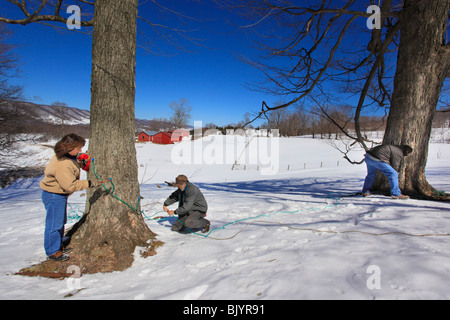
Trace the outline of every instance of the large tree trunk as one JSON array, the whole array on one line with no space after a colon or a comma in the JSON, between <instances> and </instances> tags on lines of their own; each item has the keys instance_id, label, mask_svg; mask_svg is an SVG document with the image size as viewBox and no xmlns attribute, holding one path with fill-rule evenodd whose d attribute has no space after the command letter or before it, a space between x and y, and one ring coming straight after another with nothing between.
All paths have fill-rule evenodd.
<instances>
[{"instance_id":1,"label":"large tree trunk","mask_svg":"<svg viewBox=\"0 0 450 320\"><path fill-rule=\"evenodd\" d=\"M146 256L155 254L154 248L162 243L153 240L156 236L147 226L140 211L139 200L140 195L135 145L135 117L134 110L135 88L135 67L138 0L95 0L92 59L91 114L89 152L95 160L89 171L89 179L97 179L93 167L102 181L111 178L115 187L109 182L103 187L88 190L87 210L80 221L69 230L70 244L73 249L70 260L63 262L47 261L21 270L19 274L66 277L73 266L79 267L79 273L90 273L123 270L131 266L134 259L134 253L137 246L146 248L143 253Z\"/></svg>"},{"instance_id":2,"label":"large tree trunk","mask_svg":"<svg viewBox=\"0 0 450 320\"><path fill-rule=\"evenodd\" d=\"M449 71L450 59L449 49L444 42L444 34L446 30L448 15L448 0L405 0L402 15L401 38L399 47L397 67L394 83L394 90L383 144L407 144L414 148L413 153L406 158L399 172L400 187L403 193L413 196L426 196L433 197L433 189L429 184L425 176L429 142L433 119L443 83ZM382 189L382 179L378 179L375 188Z\"/></svg>"},{"instance_id":3,"label":"large tree trunk","mask_svg":"<svg viewBox=\"0 0 450 320\"><path fill-rule=\"evenodd\" d=\"M91 114L89 153L94 159L95 171L101 180L112 178L115 187L113 193L105 191L102 186L88 193L87 213L84 222L73 235L71 245L75 248L71 255L80 261L81 272L90 272L122 270L131 266L136 246L146 247L154 235L146 224L140 212L139 199L140 195L135 145L135 73L137 10L138 0L123 0L119 1L97 0L95 6L92 59ZM92 164L88 178L96 179ZM106 186L112 191L112 184L107 182Z\"/></svg>"}]
</instances>

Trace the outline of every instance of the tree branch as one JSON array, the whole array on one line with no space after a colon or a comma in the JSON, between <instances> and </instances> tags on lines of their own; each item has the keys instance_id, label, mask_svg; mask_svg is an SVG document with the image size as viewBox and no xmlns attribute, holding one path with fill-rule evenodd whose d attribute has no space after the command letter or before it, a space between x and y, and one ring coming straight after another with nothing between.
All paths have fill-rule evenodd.
<instances>
[{"instance_id":1,"label":"tree branch","mask_svg":"<svg viewBox=\"0 0 450 320\"><path fill-rule=\"evenodd\" d=\"M384 58L384 54L390 44L393 40L397 32L400 30L401 22L399 21L393 27L389 32L385 39L381 48L377 55L376 60L372 67L368 77L367 78L359 99L355 114L355 129L357 136L357 140L363 147L367 151L368 149L364 142L364 138L362 137L360 125L359 120L363 105L370 85L374 77Z\"/></svg>"},{"instance_id":2,"label":"tree branch","mask_svg":"<svg viewBox=\"0 0 450 320\"><path fill-rule=\"evenodd\" d=\"M321 79L323 75L333 60L336 51L340 45L347 30L351 24L358 16L352 16L347 22L342 29L338 38L335 44L331 50L328 58L326 62L323 66L319 71L316 77L310 87L303 90L301 94L296 98L288 102L275 107L269 107L265 101L262 102L262 108L257 117L243 125L244 127L267 113L267 112L279 109L288 107L296 103L309 94L314 89ZM333 17L337 19L337 16Z\"/></svg>"},{"instance_id":3,"label":"tree branch","mask_svg":"<svg viewBox=\"0 0 450 320\"><path fill-rule=\"evenodd\" d=\"M309 7L295 6L286 7L271 5L272 9L276 9L295 16L303 15L308 13L313 14L322 14L326 13L343 14L350 15L358 17L369 17L373 14L360 11L349 10L345 8L323 8L323 6L319 9L313 9ZM395 12L385 11L383 13L383 17L399 17L399 12ZM347 7L354 3L354 0L350 0L346 6Z\"/></svg>"},{"instance_id":4,"label":"tree branch","mask_svg":"<svg viewBox=\"0 0 450 320\"><path fill-rule=\"evenodd\" d=\"M18 24L25 25L36 22L52 22L67 23L67 18L62 17L59 13L62 6L63 0L58 0L56 4L48 3L48 0L43 0L38 8L32 13L29 12L27 8L27 4L26 0L22 0L20 3L18 0L7 0L11 3L15 5L22 11L26 18L20 19L11 19L4 17L0 17L0 22L11 24ZM54 14L40 14L47 5L55 7ZM93 26L94 20L92 19L87 21L80 21L80 25L85 27L89 27ZM83 1L79 0L84 3L93 5L94 4L88 1Z\"/></svg>"}]
</instances>

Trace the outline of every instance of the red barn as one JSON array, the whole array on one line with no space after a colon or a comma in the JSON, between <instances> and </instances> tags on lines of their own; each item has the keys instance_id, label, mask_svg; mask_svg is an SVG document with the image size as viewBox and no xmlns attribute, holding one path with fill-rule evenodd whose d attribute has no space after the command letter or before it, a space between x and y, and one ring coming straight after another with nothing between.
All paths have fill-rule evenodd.
<instances>
[{"instance_id":1,"label":"red barn","mask_svg":"<svg viewBox=\"0 0 450 320\"><path fill-rule=\"evenodd\" d=\"M159 132L153 136L152 139L153 143L162 144L172 144L172 134L168 132Z\"/></svg>"},{"instance_id":2,"label":"red barn","mask_svg":"<svg viewBox=\"0 0 450 320\"><path fill-rule=\"evenodd\" d=\"M159 144L171 144L175 142L180 142L185 137L189 137L189 132L184 129L179 129L167 132L145 131L139 133L138 137L138 141L143 142L151 142Z\"/></svg>"},{"instance_id":3,"label":"red barn","mask_svg":"<svg viewBox=\"0 0 450 320\"><path fill-rule=\"evenodd\" d=\"M143 142L145 142L150 141L150 137L147 133L143 132L142 132L138 134L138 141Z\"/></svg>"},{"instance_id":4,"label":"red barn","mask_svg":"<svg viewBox=\"0 0 450 320\"><path fill-rule=\"evenodd\" d=\"M189 133L187 130L183 129L178 129L170 132L172 136L172 142L181 142L184 137L189 137Z\"/></svg>"},{"instance_id":5,"label":"red barn","mask_svg":"<svg viewBox=\"0 0 450 320\"><path fill-rule=\"evenodd\" d=\"M138 137L138 141L143 142L147 142L152 141L152 137L158 133L155 131L144 131L140 133L139 133Z\"/></svg>"}]
</instances>

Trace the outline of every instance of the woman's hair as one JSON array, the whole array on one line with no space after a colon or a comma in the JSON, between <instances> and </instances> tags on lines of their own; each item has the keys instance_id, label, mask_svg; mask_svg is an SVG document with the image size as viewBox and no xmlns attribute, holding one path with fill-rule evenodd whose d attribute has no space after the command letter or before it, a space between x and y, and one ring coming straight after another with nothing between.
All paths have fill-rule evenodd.
<instances>
[{"instance_id":1,"label":"woman's hair","mask_svg":"<svg viewBox=\"0 0 450 320\"><path fill-rule=\"evenodd\" d=\"M72 133L73 134L68 134L64 136L61 140L57 142L54 148L55 153L57 158L60 159L66 155L69 152L78 147L83 147L85 144L85 139L80 136L77 135Z\"/></svg>"}]
</instances>

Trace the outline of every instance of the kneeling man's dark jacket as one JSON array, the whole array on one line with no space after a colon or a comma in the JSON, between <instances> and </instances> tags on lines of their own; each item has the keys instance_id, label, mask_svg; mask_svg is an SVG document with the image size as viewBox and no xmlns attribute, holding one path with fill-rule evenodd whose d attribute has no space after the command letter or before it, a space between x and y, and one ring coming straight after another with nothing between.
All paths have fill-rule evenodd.
<instances>
[{"instance_id":1,"label":"kneeling man's dark jacket","mask_svg":"<svg viewBox=\"0 0 450 320\"><path fill-rule=\"evenodd\" d=\"M165 200L164 205L166 207L178 201L180 206L173 212L178 215L182 215L187 214L193 211L198 211L202 213L206 213L208 208L207 203L202 193L198 187L188 181L186 185L184 192L178 189L174 192Z\"/></svg>"}]
</instances>

